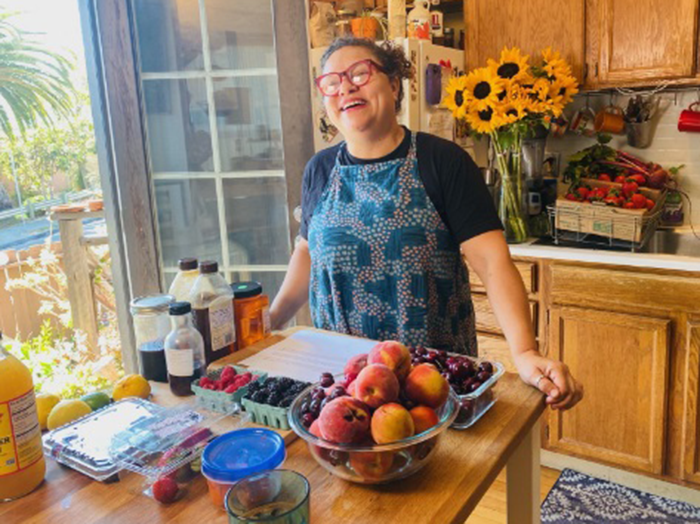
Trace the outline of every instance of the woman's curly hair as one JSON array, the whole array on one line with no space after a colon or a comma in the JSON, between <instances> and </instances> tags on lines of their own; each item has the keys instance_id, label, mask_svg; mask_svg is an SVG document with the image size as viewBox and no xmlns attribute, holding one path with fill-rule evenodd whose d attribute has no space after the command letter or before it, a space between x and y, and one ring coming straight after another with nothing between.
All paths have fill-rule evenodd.
<instances>
[{"instance_id":1,"label":"woman's curly hair","mask_svg":"<svg viewBox=\"0 0 700 524\"><path fill-rule=\"evenodd\" d=\"M384 42L380 44L368 39L353 37L342 37L335 40L324 53L321 59L321 68L324 68L329 58L338 50L345 47L361 47L369 49L382 67L384 73L392 80L397 79L399 87L398 96L395 106L397 114L400 109L404 94L403 84L402 80L413 78L414 73L414 69L411 63L406 56L402 48L390 42Z\"/></svg>"}]
</instances>

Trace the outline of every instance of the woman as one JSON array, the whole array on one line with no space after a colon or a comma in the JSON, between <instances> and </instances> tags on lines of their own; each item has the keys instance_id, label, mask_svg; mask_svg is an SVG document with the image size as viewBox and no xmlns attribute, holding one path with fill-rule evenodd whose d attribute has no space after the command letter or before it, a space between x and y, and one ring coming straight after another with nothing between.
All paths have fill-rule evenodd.
<instances>
[{"instance_id":1,"label":"woman","mask_svg":"<svg viewBox=\"0 0 700 524\"><path fill-rule=\"evenodd\" d=\"M323 74L316 79L328 116L347 141L316 154L306 166L302 191L302 239L295 248L285 280L271 308L272 328L280 328L309 300L315 327L378 340L397 339L410 346L427 346L476 355L476 332L467 271L462 259L463 254L485 284L488 296L506 337L521 379L547 393L547 402L555 409L570 409L582 398L582 389L563 364L538 354L523 283L512 261L496 211L478 169L468 154L454 143L423 133L413 133L398 124L396 116L403 98L402 79L409 78L412 70L401 49L351 37L335 41L322 57Z\"/></svg>"}]
</instances>

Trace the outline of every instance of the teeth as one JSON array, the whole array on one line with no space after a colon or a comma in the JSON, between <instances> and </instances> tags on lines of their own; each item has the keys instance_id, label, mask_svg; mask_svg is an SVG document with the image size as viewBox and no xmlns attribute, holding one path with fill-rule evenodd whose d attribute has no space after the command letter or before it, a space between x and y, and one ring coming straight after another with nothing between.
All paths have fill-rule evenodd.
<instances>
[{"instance_id":1,"label":"teeth","mask_svg":"<svg viewBox=\"0 0 700 524\"><path fill-rule=\"evenodd\" d=\"M350 108L354 107L358 105L364 105L364 102L362 101L355 101L343 106L342 110L344 111Z\"/></svg>"}]
</instances>

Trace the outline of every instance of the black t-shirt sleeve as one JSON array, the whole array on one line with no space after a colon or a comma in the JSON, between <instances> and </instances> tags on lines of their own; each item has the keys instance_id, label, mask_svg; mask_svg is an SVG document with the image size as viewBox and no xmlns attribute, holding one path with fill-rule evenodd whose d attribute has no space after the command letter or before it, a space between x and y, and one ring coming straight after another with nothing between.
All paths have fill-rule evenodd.
<instances>
[{"instance_id":1,"label":"black t-shirt sleeve","mask_svg":"<svg viewBox=\"0 0 700 524\"><path fill-rule=\"evenodd\" d=\"M463 242L488 231L503 229L493 201L478 167L470 155L455 143L427 134L419 133L417 143L419 167L426 190L436 208L458 243Z\"/></svg>"},{"instance_id":2,"label":"black t-shirt sleeve","mask_svg":"<svg viewBox=\"0 0 700 524\"><path fill-rule=\"evenodd\" d=\"M302 181L302 193L301 197L302 215L299 234L303 239L308 239L308 228L315 209L320 200L335 162L335 158L337 154L337 146L320 151L306 165Z\"/></svg>"}]
</instances>

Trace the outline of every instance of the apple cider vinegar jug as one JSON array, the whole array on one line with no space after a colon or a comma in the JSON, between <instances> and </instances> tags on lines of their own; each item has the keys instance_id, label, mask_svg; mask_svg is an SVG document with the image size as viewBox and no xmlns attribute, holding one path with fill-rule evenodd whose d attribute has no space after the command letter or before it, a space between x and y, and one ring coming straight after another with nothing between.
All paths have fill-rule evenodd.
<instances>
[{"instance_id":1,"label":"apple cider vinegar jug","mask_svg":"<svg viewBox=\"0 0 700 524\"><path fill-rule=\"evenodd\" d=\"M46 467L42 447L41 430L38 418L32 377L28 368L4 349L0 339L0 501L12 500L28 494L40 485L44 478Z\"/></svg>"}]
</instances>

